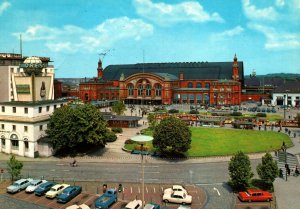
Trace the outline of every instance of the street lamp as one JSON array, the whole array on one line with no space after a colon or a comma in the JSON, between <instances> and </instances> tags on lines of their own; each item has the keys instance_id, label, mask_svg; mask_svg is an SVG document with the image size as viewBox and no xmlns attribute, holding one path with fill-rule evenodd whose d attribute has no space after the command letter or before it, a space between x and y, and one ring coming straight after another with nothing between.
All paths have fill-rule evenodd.
<instances>
[{"instance_id":1,"label":"street lamp","mask_svg":"<svg viewBox=\"0 0 300 209\"><path fill-rule=\"evenodd\" d=\"M131 140L136 142L140 144L141 146L141 167L142 183L142 208L144 208L144 170L143 153L143 147L145 143L153 140L153 137L144 135L136 135L131 138Z\"/></svg>"},{"instance_id":2,"label":"street lamp","mask_svg":"<svg viewBox=\"0 0 300 209\"><path fill-rule=\"evenodd\" d=\"M283 105L284 111L284 121L286 118L286 106L285 108L286 104L286 95L284 95L284 101Z\"/></svg>"}]
</instances>

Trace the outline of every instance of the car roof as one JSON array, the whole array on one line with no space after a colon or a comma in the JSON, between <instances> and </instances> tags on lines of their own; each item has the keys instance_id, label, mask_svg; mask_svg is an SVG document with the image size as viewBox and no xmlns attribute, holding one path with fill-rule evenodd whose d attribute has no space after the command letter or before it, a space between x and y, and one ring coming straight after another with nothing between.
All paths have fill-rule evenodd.
<instances>
[{"instance_id":1,"label":"car roof","mask_svg":"<svg viewBox=\"0 0 300 209\"><path fill-rule=\"evenodd\" d=\"M173 185L173 189L178 188L183 188L183 186L179 185Z\"/></svg>"},{"instance_id":2,"label":"car roof","mask_svg":"<svg viewBox=\"0 0 300 209\"><path fill-rule=\"evenodd\" d=\"M184 192L182 191L174 191L173 195L184 195Z\"/></svg>"},{"instance_id":3,"label":"car roof","mask_svg":"<svg viewBox=\"0 0 300 209\"><path fill-rule=\"evenodd\" d=\"M33 184L38 182L41 181L40 179L36 179L30 182L33 183Z\"/></svg>"},{"instance_id":4,"label":"car roof","mask_svg":"<svg viewBox=\"0 0 300 209\"><path fill-rule=\"evenodd\" d=\"M15 183L19 183L23 182L27 180L30 180L28 179L20 179L16 181L15 182Z\"/></svg>"},{"instance_id":5,"label":"car roof","mask_svg":"<svg viewBox=\"0 0 300 209\"><path fill-rule=\"evenodd\" d=\"M250 193L264 192L265 192L265 191L258 189L248 189L247 192Z\"/></svg>"},{"instance_id":6,"label":"car roof","mask_svg":"<svg viewBox=\"0 0 300 209\"><path fill-rule=\"evenodd\" d=\"M138 204L142 204L142 201L140 200L134 200L130 202L126 205L126 208L133 208Z\"/></svg>"},{"instance_id":7,"label":"car roof","mask_svg":"<svg viewBox=\"0 0 300 209\"><path fill-rule=\"evenodd\" d=\"M149 203L145 205L144 209L151 209L160 205L157 204L155 203Z\"/></svg>"}]
</instances>

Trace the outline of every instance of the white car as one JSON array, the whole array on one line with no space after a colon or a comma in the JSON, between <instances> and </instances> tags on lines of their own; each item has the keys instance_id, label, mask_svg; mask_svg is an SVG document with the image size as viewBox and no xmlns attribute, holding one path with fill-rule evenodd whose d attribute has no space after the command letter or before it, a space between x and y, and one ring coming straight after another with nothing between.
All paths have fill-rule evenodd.
<instances>
[{"instance_id":1,"label":"white car","mask_svg":"<svg viewBox=\"0 0 300 209\"><path fill-rule=\"evenodd\" d=\"M181 191L185 193L186 194L188 194L186 190L183 186L179 185L173 185L172 188L168 188L164 190L164 194L168 194L166 193L170 194L174 192L175 191Z\"/></svg>"},{"instance_id":2,"label":"white car","mask_svg":"<svg viewBox=\"0 0 300 209\"><path fill-rule=\"evenodd\" d=\"M76 205L72 205L66 208L67 209L90 209L90 207L84 204L78 205L74 204Z\"/></svg>"},{"instance_id":3,"label":"white car","mask_svg":"<svg viewBox=\"0 0 300 209\"><path fill-rule=\"evenodd\" d=\"M186 192L180 191L174 191L174 192L170 194L171 193L167 193L163 195L163 201L165 202L169 202L183 204L191 204L192 202L192 196L185 193Z\"/></svg>"},{"instance_id":4,"label":"white car","mask_svg":"<svg viewBox=\"0 0 300 209\"><path fill-rule=\"evenodd\" d=\"M63 192L64 189L70 186L71 185L65 184L58 184L54 186L44 195L48 198L54 198Z\"/></svg>"},{"instance_id":5,"label":"white car","mask_svg":"<svg viewBox=\"0 0 300 209\"><path fill-rule=\"evenodd\" d=\"M141 209L142 207L142 201L140 200L134 200L130 202L125 206L125 209Z\"/></svg>"},{"instance_id":6,"label":"white car","mask_svg":"<svg viewBox=\"0 0 300 209\"><path fill-rule=\"evenodd\" d=\"M26 193L31 193L35 191L41 184L47 182L46 180L34 180L30 182L30 184L25 190Z\"/></svg>"}]
</instances>

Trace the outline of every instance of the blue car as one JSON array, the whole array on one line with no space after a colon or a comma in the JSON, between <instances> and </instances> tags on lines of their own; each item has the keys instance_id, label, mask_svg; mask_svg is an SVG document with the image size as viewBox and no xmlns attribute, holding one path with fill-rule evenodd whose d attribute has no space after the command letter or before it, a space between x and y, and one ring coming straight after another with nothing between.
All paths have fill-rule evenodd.
<instances>
[{"instance_id":1,"label":"blue car","mask_svg":"<svg viewBox=\"0 0 300 209\"><path fill-rule=\"evenodd\" d=\"M115 189L108 189L103 195L96 199L95 204L95 208L98 209L107 209L113 204L116 202L117 202L118 197L117 194L117 190Z\"/></svg>"},{"instance_id":2,"label":"blue car","mask_svg":"<svg viewBox=\"0 0 300 209\"><path fill-rule=\"evenodd\" d=\"M46 182L42 184L34 191L34 192L36 196L41 196L43 195L50 190L52 186L56 185L56 183L52 182Z\"/></svg>"},{"instance_id":3,"label":"blue car","mask_svg":"<svg viewBox=\"0 0 300 209\"><path fill-rule=\"evenodd\" d=\"M57 197L57 202L64 203L66 203L75 197L79 194L81 193L82 188L79 186L70 186L63 190L63 192L58 196Z\"/></svg>"}]
</instances>

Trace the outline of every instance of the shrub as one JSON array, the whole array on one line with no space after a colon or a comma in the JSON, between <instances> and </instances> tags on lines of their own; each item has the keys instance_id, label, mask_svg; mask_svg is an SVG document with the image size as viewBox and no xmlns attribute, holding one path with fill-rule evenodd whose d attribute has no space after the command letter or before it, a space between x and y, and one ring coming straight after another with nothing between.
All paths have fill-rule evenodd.
<instances>
[{"instance_id":1,"label":"shrub","mask_svg":"<svg viewBox=\"0 0 300 209\"><path fill-rule=\"evenodd\" d=\"M116 141L117 137L115 133L111 131L107 133L106 136L106 142L112 142Z\"/></svg>"},{"instance_id":2,"label":"shrub","mask_svg":"<svg viewBox=\"0 0 300 209\"><path fill-rule=\"evenodd\" d=\"M235 112L231 113L231 116L242 116L242 113L240 112Z\"/></svg>"},{"instance_id":3,"label":"shrub","mask_svg":"<svg viewBox=\"0 0 300 209\"><path fill-rule=\"evenodd\" d=\"M113 127L111 130L115 133L122 133L123 132L122 128L118 127Z\"/></svg>"},{"instance_id":4,"label":"shrub","mask_svg":"<svg viewBox=\"0 0 300 209\"><path fill-rule=\"evenodd\" d=\"M267 116L266 113L257 113L256 116L259 117L266 117Z\"/></svg>"},{"instance_id":5,"label":"shrub","mask_svg":"<svg viewBox=\"0 0 300 209\"><path fill-rule=\"evenodd\" d=\"M171 109L167 112L170 113L179 113L179 110L175 109Z\"/></svg>"},{"instance_id":6,"label":"shrub","mask_svg":"<svg viewBox=\"0 0 300 209\"><path fill-rule=\"evenodd\" d=\"M125 144L134 144L135 142L133 140L129 139L128 138L125 142Z\"/></svg>"},{"instance_id":7,"label":"shrub","mask_svg":"<svg viewBox=\"0 0 300 209\"><path fill-rule=\"evenodd\" d=\"M195 110L191 110L190 113L191 114L199 114L199 111Z\"/></svg>"}]
</instances>

